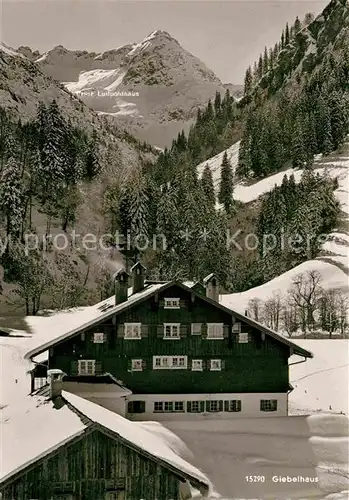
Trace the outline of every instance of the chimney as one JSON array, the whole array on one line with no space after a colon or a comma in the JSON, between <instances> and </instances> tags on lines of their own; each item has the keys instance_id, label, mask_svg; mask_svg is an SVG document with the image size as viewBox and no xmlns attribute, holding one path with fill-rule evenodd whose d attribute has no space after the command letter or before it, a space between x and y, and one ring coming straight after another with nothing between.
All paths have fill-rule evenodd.
<instances>
[{"instance_id":1,"label":"chimney","mask_svg":"<svg viewBox=\"0 0 349 500\"><path fill-rule=\"evenodd\" d=\"M53 400L56 398L61 396L63 384L63 377L66 375L62 370L58 369L51 369L47 371L47 376L50 392L50 399Z\"/></svg>"},{"instance_id":2,"label":"chimney","mask_svg":"<svg viewBox=\"0 0 349 500\"><path fill-rule=\"evenodd\" d=\"M128 300L128 285L129 275L125 269L121 268L113 274L114 285L115 305L120 304Z\"/></svg>"},{"instance_id":3,"label":"chimney","mask_svg":"<svg viewBox=\"0 0 349 500\"><path fill-rule=\"evenodd\" d=\"M206 289L206 297L207 297L214 301L219 302L219 283L217 278L215 274L211 273L203 279L203 282Z\"/></svg>"},{"instance_id":4,"label":"chimney","mask_svg":"<svg viewBox=\"0 0 349 500\"><path fill-rule=\"evenodd\" d=\"M145 273L146 269L140 262L137 262L130 270L132 277L133 290L132 293L134 294L139 292L143 290L144 288Z\"/></svg>"}]
</instances>

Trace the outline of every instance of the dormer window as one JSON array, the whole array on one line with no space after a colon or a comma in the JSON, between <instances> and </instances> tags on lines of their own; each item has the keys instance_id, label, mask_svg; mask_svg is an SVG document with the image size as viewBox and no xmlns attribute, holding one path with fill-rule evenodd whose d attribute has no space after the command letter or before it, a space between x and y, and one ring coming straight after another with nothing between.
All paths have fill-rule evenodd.
<instances>
[{"instance_id":1,"label":"dormer window","mask_svg":"<svg viewBox=\"0 0 349 500\"><path fill-rule=\"evenodd\" d=\"M141 323L125 323L124 326L124 338L127 339L140 339L141 337Z\"/></svg>"},{"instance_id":2,"label":"dormer window","mask_svg":"<svg viewBox=\"0 0 349 500\"><path fill-rule=\"evenodd\" d=\"M164 308L167 309L179 309L180 307L180 299L178 298L165 298L164 301Z\"/></svg>"}]
</instances>

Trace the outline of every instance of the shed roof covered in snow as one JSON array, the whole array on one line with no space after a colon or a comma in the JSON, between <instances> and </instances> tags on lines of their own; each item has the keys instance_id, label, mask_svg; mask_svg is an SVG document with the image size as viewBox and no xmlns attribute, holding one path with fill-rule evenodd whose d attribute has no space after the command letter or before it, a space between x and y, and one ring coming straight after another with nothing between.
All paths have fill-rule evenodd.
<instances>
[{"instance_id":1,"label":"shed roof covered in snow","mask_svg":"<svg viewBox=\"0 0 349 500\"><path fill-rule=\"evenodd\" d=\"M42 388L34 395L25 397L13 405L9 405L0 412L0 433L2 437L2 458L0 472L0 485L13 476L61 447L91 428L107 431L117 440L121 440L125 445L159 463L180 477L208 489L210 482L203 473L176 454L165 441L142 426L87 400L65 391L59 397L52 400L43 395Z\"/></svg>"}]
</instances>

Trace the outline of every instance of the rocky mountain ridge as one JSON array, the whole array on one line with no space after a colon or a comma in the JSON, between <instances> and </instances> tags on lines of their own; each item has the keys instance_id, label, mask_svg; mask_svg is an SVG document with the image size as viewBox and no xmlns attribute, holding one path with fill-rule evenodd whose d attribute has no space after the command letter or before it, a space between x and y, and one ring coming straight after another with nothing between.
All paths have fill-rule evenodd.
<instances>
[{"instance_id":1,"label":"rocky mountain ridge","mask_svg":"<svg viewBox=\"0 0 349 500\"><path fill-rule=\"evenodd\" d=\"M26 47L19 47L19 51L38 65L45 73L64 84L69 91L78 95L87 105L101 114L107 114L124 126L135 136L159 147L170 145L173 138L183 129L188 131L196 116L198 109L204 107L209 99L217 92L225 93L226 87L214 73L200 60L182 47L177 40L165 31L156 30L138 43L130 44L101 53L82 51L74 51L58 46L42 55Z\"/></svg>"}]
</instances>

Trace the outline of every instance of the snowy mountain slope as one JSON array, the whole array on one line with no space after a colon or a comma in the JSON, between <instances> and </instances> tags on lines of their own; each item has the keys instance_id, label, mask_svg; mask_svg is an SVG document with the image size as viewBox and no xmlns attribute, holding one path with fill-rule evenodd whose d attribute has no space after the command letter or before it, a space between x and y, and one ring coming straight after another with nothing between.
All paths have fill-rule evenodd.
<instances>
[{"instance_id":1,"label":"snowy mountain slope","mask_svg":"<svg viewBox=\"0 0 349 500\"><path fill-rule=\"evenodd\" d=\"M223 294L220 299L223 304L243 311L247 310L248 302L255 297L264 301L276 293L285 294L291 285L293 278L298 274L313 270L318 271L322 277L322 286L329 289L334 288L349 291L348 279L349 273L349 235L345 232L335 231L329 235L327 240L322 247L321 255L316 259L304 263L263 285L241 293L231 294ZM314 163L315 171L321 174L326 174L333 178L337 178L339 185L335 192L336 197L340 203L344 223L349 221L349 135L347 141L339 152L335 152L325 157L317 156ZM234 189L234 198L244 203L248 203L257 199L269 191L276 185L281 185L284 175L294 175L297 183L301 180L302 170L290 168L277 173L250 185L237 184ZM218 189L220 178L220 166L224 152L223 152L197 166L200 177L206 164L208 164L212 172L216 189ZM234 171L238 162L238 142L226 150Z\"/></svg>"},{"instance_id":2,"label":"snowy mountain slope","mask_svg":"<svg viewBox=\"0 0 349 500\"><path fill-rule=\"evenodd\" d=\"M349 340L305 340L297 339L297 343L306 349L314 353L314 357L308 360L304 363L297 364L290 366L290 381L294 389L290 394L289 410L291 414L309 413L323 411L343 412L349 416L349 395L348 391L349 381ZM295 357L290 358L290 364L300 360ZM323 389L328 387L328 391Z\"/></svg>"},{"instance_id":3,"label":"snowy mountain slope","mask_svg":"<svg viewBox=\"0 0 349 500\"><path fill-rule=\"evenodd\" d=\"M61 82L72 92L76 93L84 102L97 111L115 118L135 136L161 147L169 145L174 137L183 129L188 130L194 119L198 109L206 105L209 98L213 97L216 91L225 92L225 88L220 80L197 58L187 51L168 32L157 30L138 43L128 45L100 54L77 51L70 51L60 45L35 60L43 71Z\"/></svg>"}]
</instances>

